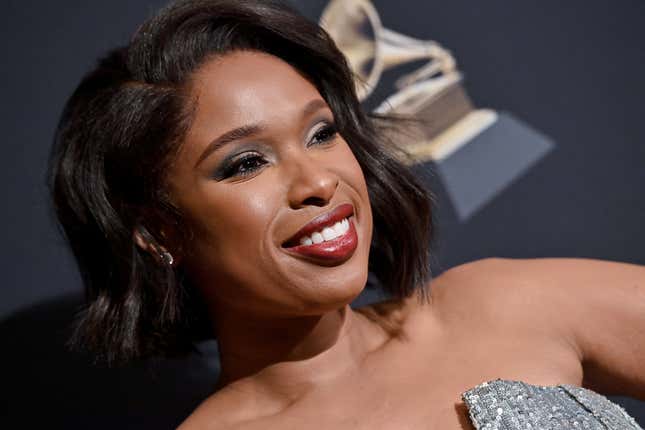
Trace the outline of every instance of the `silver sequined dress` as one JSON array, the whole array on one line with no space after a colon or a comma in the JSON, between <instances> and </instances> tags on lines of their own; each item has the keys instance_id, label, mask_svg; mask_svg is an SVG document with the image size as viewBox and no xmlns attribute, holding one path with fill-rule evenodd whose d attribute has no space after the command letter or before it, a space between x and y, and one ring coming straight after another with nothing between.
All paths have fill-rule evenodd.
<instances>
[{"instance_id":1,"label":"silver sequined dress","mask_svg":"<svg viewBox=\"0 0 645 430\"><path fill-rule=\"evenodd\" d=\"M467 407L471 421L477 430L558 430L563 429L620 430L644 430L620 406L601 395L591 390L570 385L538 386L522 382L497 379L483 383L463 393L462 397Z\"/></svg>"}]
</instances>

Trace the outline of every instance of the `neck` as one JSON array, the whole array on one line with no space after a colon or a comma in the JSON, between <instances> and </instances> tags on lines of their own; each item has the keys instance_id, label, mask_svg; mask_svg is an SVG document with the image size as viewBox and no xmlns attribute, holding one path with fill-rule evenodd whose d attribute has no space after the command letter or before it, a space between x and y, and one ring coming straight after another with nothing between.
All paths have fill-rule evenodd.
<instances>
[{"instance_id":1,"label":"neck","mask_svg":"<svg viewBox=\"0 0 645 430\"><path fill-rule=\"evenodd\" d=\"M218 341L221 361L220 387L240 379L251 376L263 385L277 389L284 394L298 396L317 385L346 374L359 368L366 355L381 344L383 334L379 331L380 337L366 331L377 329L363 317L347 306L322 315L292 318L259 318L237 312L229 314L217 312Z\"/></svg>"}]
</instances>

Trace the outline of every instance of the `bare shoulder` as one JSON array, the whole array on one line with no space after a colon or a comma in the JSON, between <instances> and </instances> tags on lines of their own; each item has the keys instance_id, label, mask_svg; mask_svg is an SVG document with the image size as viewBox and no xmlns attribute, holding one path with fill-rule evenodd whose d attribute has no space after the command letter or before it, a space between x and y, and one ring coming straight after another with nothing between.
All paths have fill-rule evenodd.
<instances>
[{"instance_id":1,"label":"bare shoulder","mask_svg":"<svg viewBox=\"0 0 645 430\"><path fill-rule=\"evenodd\" d=\"M244 387L239 384L232 384L221 389L203 401L193 412L178 428L178 430L227 430L240 429L239 424L253 419L255 417L251 415L251 404L252 400L249 396Z\"/></svg>"},{"instance_id":2,"label":"bare shoulder","mask_svg":"<svg viewBox=\"0 0 645 430\"><path fill-rule=\"evenodd\" d=\"M535 278L531 273L533 269L533 260L527 260L496 258L488 258L459 265L445 271L430 283L429 288L434 303L440 309L444 307L457 307L484 306L490 302L499 302L499 300L510 300L515 293L526 293L529 288L536 286Z\"/></svg>"},{"instance_id":3,"label":"bare shoulder","mask_svg":"<svg viewBox=\"0 0 645 430\"><path fill-rule=\"evenodd\" d=\"M497 258L488 258L459 265L445 271L422 289L425 294L416 294L403 299L394 299L370 305L357 310L392 333L403 327L406 331L426 331L429 324L438 323L452 324L456 319L461 323L482 318L494 311L493 307L499 307L499 301L504 300L508 305L512 299L511 293L515 291L517 297L523 289L528 288L527 276L521 276L521 271L526 271L525 260L516 260ZM496 312L496 317L500 318L500 313Z\"/></svg>"},{"instance_id":4,"label":"bare shoulder","mask_svg":"<svg viewBox=\"0 0 645 430\"><path fill-rule=\"evenodd\" d=\"M629 300L620 299L644 295L645 267L632 264L580 258L553 258L519 259L489 258L457 266L446 271L431 283L430 290L437 310L444 320L453 321L457 319L507 326L511 324L525 328L540 322L533 329L566 331L579 326L581 319L589 317L588 310L596 306L607 313L608 301L616 301L615 309L617 314Z\"/></svg>"},{"instance_id":5,"label":"bare shoulder","mask_svg":"<svg viewBox=\"0 0 645 430\"><path fill-rule=\"evenodd\" d=\"M229 415L231 403L230 396L223 395L219 392L212 395L202 402L194 412L185 420L181 424L177 430L211 429L222 430L228 430L232 428L233 421Z\"/></svg>"},{"instance_id":6,"label":"bare shoulder","mask_svg":"<svg viewBox=\"0 0 645 430\"><path fill-rule=\"evenodd\" d=\"M558 291L563 292L567 291L575 293L604 286L608 283L615 283L628 278L636 279L645 269L641 266L626 263L580 258L547 258L525 259L487 258L460 265L448 270L435 279L430 286L435 298L447 301L480 301L487 298L494 301L517 298L534 290L548 295Z\"/></svg>"},{"instance_id":7,"label":"bare shoulder","mask_svg":"<svg viewBox=\"0 0 645 430\"><path fill-rule=\"evenodd\" d=\"M546 258L524 259L488 258L460 265L450 269L439 276L431 286L437 290L437 294L453 296L458 293L479 298L484 295L498 299L502 296L513 297L513 292L527 293L532 289L539 289L547 294L557 291L577 293L603 288L609 285L632 284L636 288L635 283L642 282L645 266L619 262L580 258Z\"/></svg>"}]
</instances>

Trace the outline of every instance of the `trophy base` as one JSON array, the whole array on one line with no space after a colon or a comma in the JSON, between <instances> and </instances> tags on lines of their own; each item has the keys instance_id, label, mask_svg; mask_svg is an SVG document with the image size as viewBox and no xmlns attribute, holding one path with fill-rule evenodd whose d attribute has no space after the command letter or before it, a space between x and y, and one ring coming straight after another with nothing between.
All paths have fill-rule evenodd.
<instances>
[{"instance_id":1,"label":"trophy base","mask_svg":"<svg viewBox=\"0 0 645 430\"><path fill-rule=\"evenodd\" d=\"M421 163L432 160L437 161L443 160L459 149L497 121L498 115L494 110L486 109L479 109L470 112L447 129L433 139L404 145L404 149L410 156L412 164Z\"/></svg>"},{"instance_id":2,"label":"trophy base","mask_svg":"<svg viewBox=\"0 0 645 430\"><path fill-rule=\"evenodd\" d=\"M509 113L481 110L479 115L473 115L443 133L441 137L417 148L418 158L421 169L429 169L437 173L460 222L464 222L476 213L531 168L555 147L553 141Z\"/></svg>"},{"instance_id":3,"label":"trophy base","mask_svg":"<svg viewBox=\"0 0 645 430\"><path fill-rule=\"evenodd\" d=\"M413 131L419 133L419 137L426 141L434 139L474 109L473 105L461 83L461 76L458 72L426 80L407 87L394 94L381 103L374 112L381 114L391 114L413 119L417 121ZM407 143L402 142L406 148Z\"/></svg>"}]
</instances>

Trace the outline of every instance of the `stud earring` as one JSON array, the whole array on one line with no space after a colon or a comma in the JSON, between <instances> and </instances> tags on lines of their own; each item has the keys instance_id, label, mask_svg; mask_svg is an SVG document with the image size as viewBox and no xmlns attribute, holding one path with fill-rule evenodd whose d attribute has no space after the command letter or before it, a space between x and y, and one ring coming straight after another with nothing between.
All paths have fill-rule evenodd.
<instances>
[{"instance_id":1,"label":"stud earring","mask_svg":"<svg viewBox=\"0 0 645 430\"><path fill-rule=\"evenodd\" d=\"M171 266L173 265L174 261L172 254L167 251L163 251L161 255L162 259L166 265Z\"/></svg>"},{"instance_id":2,"label":"stud earring","mask_svg":"<svg viewBox=\"0 0 645 430\"><path fill-rule=\"evenodd\" d=\"M147 246L152 248L153 253L166 265L171 267L174 263L174 258L171 253L162 248L145 227L139 225L138 229L139 233L144 241L147 242ZM139 246L141 246L145 248L144 244Z\"/></svg>"}]
</instances>

